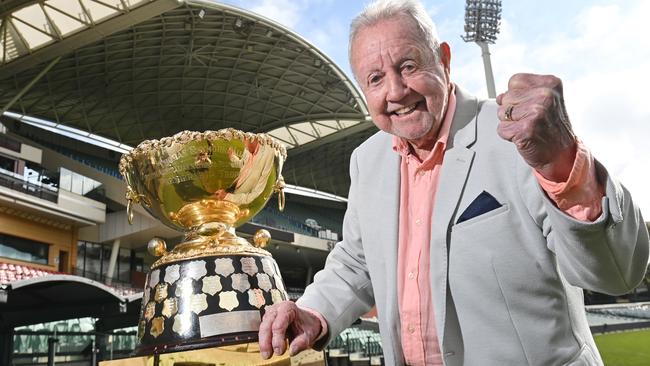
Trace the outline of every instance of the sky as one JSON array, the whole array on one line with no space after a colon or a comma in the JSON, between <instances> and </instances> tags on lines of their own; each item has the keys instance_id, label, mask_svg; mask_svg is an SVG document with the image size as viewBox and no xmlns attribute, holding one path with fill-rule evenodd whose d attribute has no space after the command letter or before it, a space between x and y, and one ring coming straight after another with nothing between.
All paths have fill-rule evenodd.
<instances>
[{"instance_id":1,"label":"sky","mask_svg":"<svg viewBox=\"0 0 650 366\"><path fill-rule=\"evenodd\" d=\"M596 157L632 194L646 221L650 220L650 108L645 107L647 97L644 92L650 85L650 40L641 36L647 32L647 17L650 12L650 0L503 0L500 33L495 44L490 46L497 93L504 92L511 74L522 72L556 75L562 79L566 104L575 133ZM228 0L224 2L256 13L276 21L299 34L322 51L351 77L347 56L348 28L351 19L362 10L368 0ZM480 49L476 44L466 43L460 37L463 33L465 0L446 0L442 1L422 0L424 6L437 25L440 39L449 43L452 51L451 72L452 80L467 90L481 97L487 97Z\"/></svg>"}]
</instances>

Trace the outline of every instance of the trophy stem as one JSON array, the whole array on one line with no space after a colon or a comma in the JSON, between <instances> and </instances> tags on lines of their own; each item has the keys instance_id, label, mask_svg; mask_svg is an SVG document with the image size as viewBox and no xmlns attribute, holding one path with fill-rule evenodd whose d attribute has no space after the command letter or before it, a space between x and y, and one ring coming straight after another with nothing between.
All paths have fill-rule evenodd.
<instances>
[{"instance_id":1,"label":"trophy stem","mask_svg":"<svg viewBox=\"0 0 650 366\"><path fill-rule=\"evenodd\" d=\"M186 233L183 242L177 245L168 253L156 261L151 267L153 269L168 263L208 256L221 255L234 255L232 254L270 256L271 254L264 249L255 247L245 239L236 235L234 226L218 222L208 222L195 227Z\"/></svg>"},{"instance_id":2,"label":"trophy stem","mask_svg":"<svg viewBox=\"0 0 650 366\"><path fill-rule=\"evenodd\" d=\"M199 201L187 204L176 212L171 212L169 215L171 219L180 225L192 231L198 230L207 223L220 223L231 227L235 222L249 213L249 209L240 209L239 206L231 202L219 199L205 199ZM222 228L214 227L215 230L222 231Z\"/></svg>"}]
</instances>

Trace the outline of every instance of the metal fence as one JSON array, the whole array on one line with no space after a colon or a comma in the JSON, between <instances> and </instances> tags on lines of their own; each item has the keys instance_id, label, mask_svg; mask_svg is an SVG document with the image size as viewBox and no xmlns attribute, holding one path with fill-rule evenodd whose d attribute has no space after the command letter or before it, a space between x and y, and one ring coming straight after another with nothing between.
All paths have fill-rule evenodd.
<instances>
[{"instance_id":1,"label":"metal fence","mask_svg":"<svg viewBox=\"0 0 650 366\"><path fill-rule=\"evenodd\" d=\"M4 186L13 190L21 192L52 202L57 203L58 201L58 192L47 187L35 184L22 179L17 178L0 172L0 185Z\"/></svg>"}]
</instances>

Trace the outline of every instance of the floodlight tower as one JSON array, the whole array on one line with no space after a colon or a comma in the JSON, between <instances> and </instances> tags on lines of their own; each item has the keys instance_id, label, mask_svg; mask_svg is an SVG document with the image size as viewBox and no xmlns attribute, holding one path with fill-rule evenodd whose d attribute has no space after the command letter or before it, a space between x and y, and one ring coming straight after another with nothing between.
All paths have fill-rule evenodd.
<instances>
[{"instance_id":1,"label":"floodlight tower","mask_svg":"<svg viewBox=\"0 0 650 366\"><path fill-rule=\"evenodd\" d=\"M464 41L469 42L475 42L481 47L489 98L495 98L496 94L488 44L490 43L495 44L496 36L499 32L499 28L501 16L501 0L466 0L465 17L465 35L461 36Z\"/></svg>"}]
</instances>

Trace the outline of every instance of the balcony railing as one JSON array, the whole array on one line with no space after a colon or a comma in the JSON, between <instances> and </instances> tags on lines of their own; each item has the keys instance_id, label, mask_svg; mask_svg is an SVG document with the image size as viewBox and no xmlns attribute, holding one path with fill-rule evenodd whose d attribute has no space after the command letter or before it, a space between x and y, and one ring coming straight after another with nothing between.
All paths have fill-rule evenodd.
<instances>
[{"instance_id":1,"label":"balcony railing","mask_svg":"<svg viewBox=\"0 0 650 366\"><path fill-rule=\"evenodd\" d=\"M30 182L15 176L10 173L0 169L0 185L11 189L17 191L31 195L54 203L58 203L58 191L46 186Z\"/></svg>"}]
</instances>

